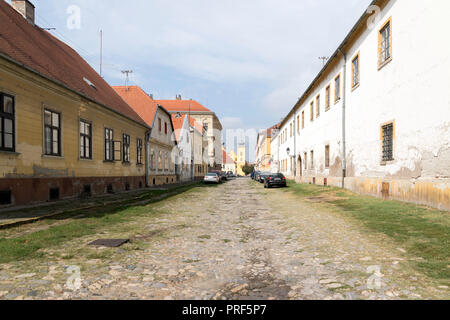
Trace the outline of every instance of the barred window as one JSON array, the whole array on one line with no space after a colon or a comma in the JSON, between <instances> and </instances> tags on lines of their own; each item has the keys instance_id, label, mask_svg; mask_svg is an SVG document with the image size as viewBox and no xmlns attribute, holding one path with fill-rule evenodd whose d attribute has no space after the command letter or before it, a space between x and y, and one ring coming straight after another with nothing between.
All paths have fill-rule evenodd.
<instances>
[{"instance_id":1,"label":"barred window","mask_svg":"<svg viewBox=\"0 0 450 320\"><path fill-rule=\"evenodd\" d=\"M320 99L320 95L319 94L316 98L316 116L317 118L320 117L320 110L321 106L320 103L321 103Z\"/></svg>"},{"instance_id":2,"label":"barred window","mask_svg":"<svg viewBox=\"0 0 450 320\"><path fill-rule=\"evenodd\" d=\"M325 147L325 168L329 168L330 166L330 146L328 145L326 146Z\"/></svg>"},{"instance_id":3,"label":"barred window","mask_svg":"<svg viewBox=\"0 0 450 320\"><path fill-rule=\"evenodd\" d=\"M0 150L14 152L15 150L15 143L14 139L15 133L15 125L14 121L15 117L15 113L14 98L10 96L0 93Z\"/></svg>"},{"instance_id":4,"label":"barred window","mask_svg":"<svg viewBox=\"0 0 450 320\"><path fill-rule=\"evenodd\" d=\"M310 107L310 121L313 122L314 120L314 102L315 101L311 102Z\"/></svg>"},{"instance_id":5,"label":"barred window","mask_svg":"<svg viewBox=\"0 0 450 320\"><path fill-rule=\"evenodd\" d=\"M340 75L338 75L335 79L335 102L339 101L341 97L341 86Z\"/></svg>"},{"instance_id":6,"label":"barred window","mask_svg":"<svg viewBox=\"0 0 450 320\"><path fill-rule=\"evenodd\" d=\"M83 120L80 120L80 159L92 159L92 129L91 124Z\"/></svg>"},{"instance_id":7,"label":"barred window","mask_svg":"<svg viewBox=\"0 0 450 320\"><path fill-rule=\"evenodd\" d=\"M326 87L325 92L325 111L328 111L330 109L331 103L331 87L330 85Z\"/></svg>"},{"instance_id":8,"label":"barred window","mask_svg":"<svg viewBox=\"0 0 450 320\"><path fill-rule=\"evenodd\" d=\"M359 53L352 61L352 87L354 88L360 84L360 62Z\"/></svg>"},{"instance_id":9,"label":"barred window","mask_svg":"<svg viewBox=\"0 0 450 320\"><path fill-rule=\"evenodd\" d=\"M52 156L61 156L61 125L60 120L61 118L60 113L45 109L44 112L44 154Z\"/></svg>"},{"instance_id":10,"label":"barred window","mask_svg":"<svg viewBox=\"0 0 450 320\"><path fill-rule=\"evenodd\" d=\"M393 144L394 136L393 138L394 131L394 127L393 123L391 123L386 125L382 126L382 160L383 162L392 161L394 160L393 149Z\"/></svg>"},{"instance_id":11,"label":"barred window","mask_svg":"<svg viewBox=\"0 0 450 320\"><path fill-rule=\"evenodd\" d=\"M389 20L382 28L379 33L379 65L381 66L391 59L392 55L392 42L391 25L391 21Z\"/></svg>"}]
</instances>

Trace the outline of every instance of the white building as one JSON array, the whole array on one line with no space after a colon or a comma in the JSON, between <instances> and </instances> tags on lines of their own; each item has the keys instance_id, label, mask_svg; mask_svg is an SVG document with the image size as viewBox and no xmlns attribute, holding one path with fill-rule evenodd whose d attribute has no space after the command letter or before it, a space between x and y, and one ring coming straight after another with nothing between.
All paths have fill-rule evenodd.
<instances>
[{"instance_id":1,"label":"white building","mask_svg":"<svg viewBox=\"0 0 450 320\"><path fill-rule=\"evenodd\" d=\"M450 29L450 21L447 17L450 7L448 0L412 1L381 0L374 1L369 9L360 19L281 124L278 150L272 149L273 156L279 154L281 172L301 182L343 186L356 192L424 204L450 211L450 43L446 40L446 31Z\"/></svg>"}]
</instances>

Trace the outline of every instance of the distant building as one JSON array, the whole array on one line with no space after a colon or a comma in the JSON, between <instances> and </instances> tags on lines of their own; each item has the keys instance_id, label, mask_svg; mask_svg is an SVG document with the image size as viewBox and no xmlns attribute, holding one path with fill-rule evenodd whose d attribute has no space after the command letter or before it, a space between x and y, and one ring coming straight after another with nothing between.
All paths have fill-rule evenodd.
<instances>
[{"instance_id":1,"label":"distant building","mask_svg":"<svg viewBox=\"0 0 450 320\"><path fill-rule=\"evenodd\" d=\"M233 174L237 174L237 165L233 158L229 155L227 153L224 147L223 150L223 163L222 170L226 172L232 172Z\"/></svg>"},{"instance_id":2,"label":"distant building","mask_svg":"<svg viewBox=\"0 0 450 320\"><path fill-rule=\"evenodd\" d=\"M152 128L149 134L149 143L147 149L142 151L147 153L148 157L147 170L149 182L149 186L168 184L172 184L177 182L175 171L175 165L178 160L177 148L177 143L173 136L174 131L171 114L153 100L138 86L113 86L116 91L129 106L145 121L148 126Z\"/></svg>"},{"instance_id":3,"label":"distant building","mask_svg":"<svg viewBox=\"0 0 450 320\"><path fill-rule=\"evenodd\" d=\"M237 174L243 176L245 176L245 174L242 170L243 167L247 164L246 159L247 155L246 154L246 145L244 144L242 144L238 146L237 161Z\"/></svg>"},{"instance_id":4,"label":"distant building","mask_svg":"<svg viewBox=\"0 0 450 320\"><path fill-rule=\"evenodd\" d=\"M222 166L222 126L219 119L216 114L196 101L194 100L182 100L181 96L177 96L175 100L154 100L159 104L173 114L179 113L184 114L188 114L203 126L206 133L204 137L207 141L206 157L208 158L209 169L214 169L221 170Z\"/></svg>"},{"instance_id":5,"label":"distant building","mask_svg":"<svg viewBox=\"0 0 450 320\"><path fill-rule=\"evenodd\" d=\"M271 142L273 134L279 128L279 124L278 124L270 128L259 133L257 138L256 147L255 153L256 153L255 165L255 169L259 171L271 171L272 167L272 163L273 157L271 153Z\"/></svg>"}]
</instances>

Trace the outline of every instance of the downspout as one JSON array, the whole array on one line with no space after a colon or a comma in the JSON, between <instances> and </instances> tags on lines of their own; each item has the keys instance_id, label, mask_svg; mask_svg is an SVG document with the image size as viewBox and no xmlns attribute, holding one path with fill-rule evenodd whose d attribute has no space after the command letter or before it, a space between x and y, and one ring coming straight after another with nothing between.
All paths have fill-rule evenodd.
<instances>
[{"instance_id":1,"label":"downspout","mask_svg":"<svg viewBox=\"0 0 450 320\"><path fill-rule=\"evenodd\" d=\"M294 142L294 181L296 180L297 174L297 161L296 144L296 121L295 112L294 114L293 126Z\"/></svg>"},{"instance_id":2,"label":"downspout","mask_svg":"<svg viewBox=\"0 0 450 320\"><path fill-rule=\"evenodd\" d=\"M343 80L343 86L342 109L342 159L343 157L342 164L342 188L345 188L345 181L347 169L346 152L346 73L347 57L345 53L339 48L338 50L342 55L344 59Z\"/></svg>"},{"instance_id":3,"label":"downspout","mask_svg":"<svg viewBox=\"0 0 450 320\"><path fill-rule=\"evenodd\" d=\"M151 129L146 133L145 146L145 179L146 187L150 187L149 178L150 154L149 156L150 148L149 148L151 133Z\"/></svg>"}]
</instances>

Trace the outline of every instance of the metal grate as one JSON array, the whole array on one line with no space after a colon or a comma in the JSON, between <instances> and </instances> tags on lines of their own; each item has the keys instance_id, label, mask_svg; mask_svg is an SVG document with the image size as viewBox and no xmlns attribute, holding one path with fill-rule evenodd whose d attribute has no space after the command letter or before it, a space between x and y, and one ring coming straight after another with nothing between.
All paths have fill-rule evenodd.
<instances>
[{"instance_id":1,"label":"metal grate","mask_svg":"<svg viewBox=\"0 0 450 320\"><path fill-rule=\"evenodd\" d=\"M100 239L90 243L88 244L92 246L108 247L115 248L115 247L119 247L129 242L129 239Z\"/></svg>"},{"instance_id":2,"label":"metal grate","mask_svg":"<svg viewBox=\"0 0 450 320\"><path fill-rule=\"evenodd\" d=\"M383 137L383 148L382 152L383 152L382 156L382 160L386 162L386 161L390 161L394 160L393 155L393 125L392 123L382 127Z\"/></svg>"}]
</instances>

